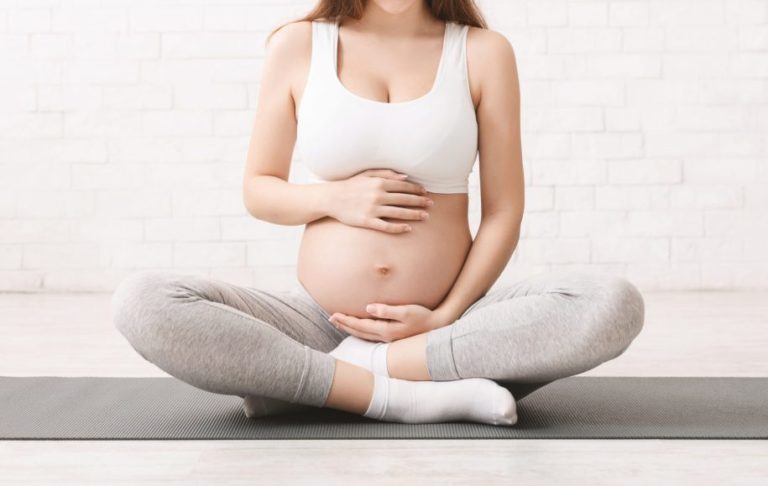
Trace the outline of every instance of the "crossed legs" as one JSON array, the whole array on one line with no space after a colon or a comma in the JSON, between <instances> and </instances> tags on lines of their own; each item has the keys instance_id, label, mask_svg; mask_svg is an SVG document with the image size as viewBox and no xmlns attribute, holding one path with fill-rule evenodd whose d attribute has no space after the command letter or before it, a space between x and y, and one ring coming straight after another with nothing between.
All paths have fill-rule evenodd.
<instances>
[{"instance_id":1,"label":"crossed legs","mask_svg":"<svg viewBox=\"0 0 768 486\"><path fill-rule=\"evenodd\" d=\"M236 285L212 278L164 271L140 271L123 280L112 298L112 321L140 355L173 376L207 391L248 397L256 396L282 403L317 407L326 406L360 414L371 400L374 377L368 370L340 361L328 354L348 335L327 322L328 314L303 291L268 291ZM635 286L621 278L602 274L560 271L544 273L493 289L475 302L451 325L389 344L388 368L393 378L448 381L472 378L484 378L507 382L518 399L536 388L562 377L581 373L621 354L640 331L643 323L643 300Z\"/></svg>"}]
</instances>

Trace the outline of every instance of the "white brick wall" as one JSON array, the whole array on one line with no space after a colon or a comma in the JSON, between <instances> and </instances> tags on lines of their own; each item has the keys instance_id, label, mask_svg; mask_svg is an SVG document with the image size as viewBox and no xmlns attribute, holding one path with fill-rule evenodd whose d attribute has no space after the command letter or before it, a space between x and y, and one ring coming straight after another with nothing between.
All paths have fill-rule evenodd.
<instances>
[{"instance_id":1,"label":"white brick wall","mask_svg":"<svg viewBox=\"0 0 768 486\"><path fill-rule=\"evenodd\" d=\"M256 220L245 213L240 194L242 170L258 93L264 38L271 27L305 12L313 2L268 0L0 0L0 235L0 291L111 290L126 274L142 268L166 268L276 289L293 286L301 227L281 227ZM768 206L768 0L479 0L491 28L504 33L516 49L521 80L526 204L522 239L501 281L553 268L591 269L624 275L644 289L767 288ZM479 223L478 169L471 175L470 218L474 233ZM291 178L302 183L305 175L297 157Z\"/></svg>"}]
</instances>

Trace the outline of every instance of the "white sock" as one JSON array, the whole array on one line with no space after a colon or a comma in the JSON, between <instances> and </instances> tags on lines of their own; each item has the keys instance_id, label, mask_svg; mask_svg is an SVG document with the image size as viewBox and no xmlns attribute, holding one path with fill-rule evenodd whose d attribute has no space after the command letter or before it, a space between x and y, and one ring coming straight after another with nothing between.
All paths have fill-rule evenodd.
<instances>
[{"instance_id":1,"label":"white sock","mask_svg":"<svg viewBox=\"0 0 768 486\"><path fill-rule=\"evenodd\" d=\"M373 373L389 377L387 366L387 355L389 343L377 342L372 342L351 335L347 337L333 350L329 354L336 358L364 368Z\"/></svg>"},{"instance_id":2,"label":"white sock","mask_svg":"<svg viewBox=\"0 0 768 486\"><path fill-rule=\"evenodd\" d=\"M452 381L412 381L386 377L374 374L374 387L372 399L364 416L378 420L407 423L427 423L461 421L463 420L498 425L514 425L517 421L517 413L515 399L509 391L492 380L481 378L471 378Z\"/></svg>"}]
</instances>

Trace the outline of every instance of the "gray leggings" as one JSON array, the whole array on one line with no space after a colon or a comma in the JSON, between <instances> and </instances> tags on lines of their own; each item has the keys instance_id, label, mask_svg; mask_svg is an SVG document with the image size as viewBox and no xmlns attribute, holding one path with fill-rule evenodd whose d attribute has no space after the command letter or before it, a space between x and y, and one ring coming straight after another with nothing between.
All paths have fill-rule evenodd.
<instances>
[{"instance_id":1,"label":"gray leggings","mask_svg":"<svg viewBox=\"0 0 768 486\"><path fill-rule=\"evenodd\" d=\"M232 284L221 280L169 271L145 270L130 275L114 290L111 305L113 323L141 356L169 374L202 390L244 397L252 395L317 407L323 406L331 389L336 359L328 354L348 335L328 322L328 315L300 284L295 290L272 291ZM479 377L505 383L517 399L557 379L581 373L622 354L639 333L644 322L644 301L638 289L624 278L600 273L561 270L542 273L492 289L470 306L454 323L427 333L426 361L432 381Z\"/></svg>"}]
</instances>

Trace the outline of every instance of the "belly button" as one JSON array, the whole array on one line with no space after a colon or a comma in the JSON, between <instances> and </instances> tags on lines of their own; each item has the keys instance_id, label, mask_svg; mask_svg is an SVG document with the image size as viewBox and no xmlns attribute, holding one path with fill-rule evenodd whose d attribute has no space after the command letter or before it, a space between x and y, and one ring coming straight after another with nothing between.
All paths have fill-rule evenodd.
<instances>
[{"instance_id":1,"label":"belly button","mask_svg":"<svg viewBox=\"0 0 768 486\"><path fill-rule=\"evenodd\" d=\"M391 271L390 270L389 266L385 265L377 265L376 268L379 273L383 274L387 274Z\"/></svg>"}]
</instances>

